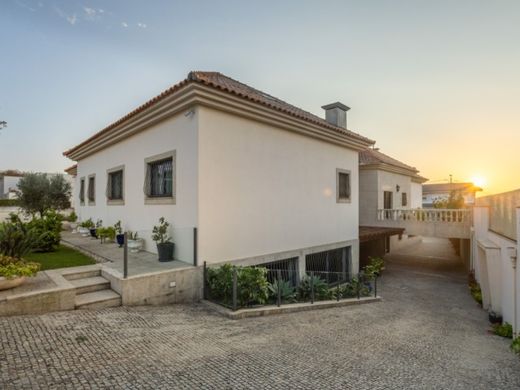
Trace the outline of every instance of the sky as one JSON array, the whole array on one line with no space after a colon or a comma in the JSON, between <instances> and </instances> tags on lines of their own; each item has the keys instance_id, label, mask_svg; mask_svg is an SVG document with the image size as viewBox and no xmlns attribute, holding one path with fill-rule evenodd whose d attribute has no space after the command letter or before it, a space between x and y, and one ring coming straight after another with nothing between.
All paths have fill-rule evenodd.
<instances>
[{"instance_id":1,"label":"sky","mask_svg":"<svg viewBox=\"0 0 520 390\"><path fill-rule=\"evenodd\" d=\"M173 1L121 0L101 1L1 0L0 5L0 118L9 124L0 131L0 170L12 168L27 171L60 171L73 164L62 153L185 77L191 69L218 71L320 116L324 116L322 105L338 100L352 108L348 114L348 128L374 140L381 151L419 169L432 182L446 181L451 173L454 181L478 180L488 194L520 188L520 1L398 1L306 1L302 0L254 1Z\"/></svg>"}]
</instances>

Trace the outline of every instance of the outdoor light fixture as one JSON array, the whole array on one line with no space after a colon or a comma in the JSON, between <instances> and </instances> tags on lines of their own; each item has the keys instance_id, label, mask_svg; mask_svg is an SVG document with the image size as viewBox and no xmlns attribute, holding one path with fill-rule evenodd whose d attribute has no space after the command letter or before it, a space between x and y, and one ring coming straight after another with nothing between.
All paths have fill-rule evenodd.
<instances>
[{"instance_id":1,"label":"outdoor light fixture","mask_svg":"<svg viewBox=\"0 0 520 390\"><path fill-rule=\"evenodd\" d=\"M399 192L400 190L400 186L398 185L396 185L396 192Z\"/></svg>"}]
</instances>

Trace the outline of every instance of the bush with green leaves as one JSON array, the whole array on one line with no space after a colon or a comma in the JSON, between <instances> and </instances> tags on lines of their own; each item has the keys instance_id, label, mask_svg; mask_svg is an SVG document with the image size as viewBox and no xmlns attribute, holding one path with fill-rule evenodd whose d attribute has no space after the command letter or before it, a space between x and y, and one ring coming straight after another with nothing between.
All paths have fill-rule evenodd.
<instances>
[{"instance_id":1,"label":"bush with green leaves","mask_svg":"<svg viewBox=\"0 0 520 390\"><path fill-rule=\"evenodd\" d=\"M47 210L42 217L34 217L31 221L27 223L28 228L32 229L39 238L38 242L35 246L34 250L41 252L48 252L55 251L58 247L60 243L63 217L62 215L53 210Z\"/></svg>"},{"instance_id":2,"label":"bush with green leaves","mask_svg":"<svg viewBox=\"0 0 520 390\"><path fill-rule=\"evenodd\" d=\"M310 276L312 275L306 274L302 279L298 288L298 294L299 300L303 301L307 301L311 299L312 288L314 291L314 300L324 300L331 299L332 295L329 289L327 282L318 276L316 275Z\"/></svg>"},{"instance_id":3,"label":"bush with green leaves","mask_svg":"<svg viewBox=\"0 0 520 390\"><path fill-rule=\"evenodd\" d=\"M234 266L230 264L226 264L220 267L209 268L207 280L211 295L215 299L226 305L232 304L233 278L233 273L236 269L237 277L237 303L239 307L251 306L257 304L264 304L268 301L269 293L267 275L267 270L264 268L246 267Z\"/></svg>"},{"instance_id":4,"label":"bush with green leaves","mask_svg":"<svg viewBox=\"0 0 520 390\"><path fill-rule=\"evenodd\" d=\"M280 295L282 303L293 303L297 301L297 296L295 287L291 283L290 281L286 281L282 279L281 281L276 280L268 286L270 298L276 302L278 298L278 292L280 289Z\"/></svg>"},{"instance_id":5,"label":"bush with green leaves","mask_svg":"<svg viewBox=\"0 0 520 390\"><path fill-rule=\"evenodd\" d=\"M513 330L512 325L506 322L502 324L497 324L493 325L493 333L496 335L507 338L512 338L513 336Z\"/></svg>"},{"instance_id":6,"label":"bush with green leaves","mask_svg":"<svg viewBox=\"0 0 520 390\"><path fill-rule=\"evenodd\" d=\"M370 260L369 264L365 266L363 270L365 275L370 278L378 277L381 273L384 267L384 261L382 258L378 257L369 257L369 261Z\"/></svg>"},{"instance_id":7,"label":"bush with green leaves","mask_svg":"<svg viewBox=\"0 0 520 390\"><path fill-rule=\"evenodd\" d=\"M514 339L511 344L511 348L513 352L520 355L520 336Z\"/></svg>"},{"instance_id":8,"label":"bush with green leaves","mask_svg":"<svg viewBox=\"0 0 520 390\"><path fill-rule=\"evenodd\" d=\"M69 221L67 222L75 223L78 219L78 217L74 210L71 213L63 218L64 221Z\"/></svg>"},{"instance_id":9,"label":"bush with green leaves","mask_svg":"<svg viewBox=\"0 0 520 390\"><path fill-rule=\"evenodd\" d=\"M38 246L40 238L37 234L34 229L30 228L27 223L22 222L18 216L14 214L11 214L9 220L5 221L0 224L0 255L2 255L18 259L22 258Z\"/></svg>"},{"instance_id":10,"label":"bush with green leaves","mask_svg":"<svg viewBox=\"0 0 520 390\"><path fill-rule=\"evenodd\" d=\"M110 226L108 227L102 227L97 229L97 234L99 238L111 240L113 241L115 238L116 234L116 230L114 227Z\"/></svg>"},{"instance_id":11,"label":"bush with green leaves","mask_svg":"<svg viewBox=\"0 0 520 390\"><path fill-rule=\"evenodd\" d=\"M44 173L26 173L19 181L17 185L18 189L17 193L20 205L27 213L33 215L38 213L41 218L45 212L50 209L57 210L63 210L70 207L71 185L66 179L64 175L48 175Z\"/></svg>"},{"instance_id":12,"label":"bush with green leaves","mask_svg":"<svg viewBox=\"0 0 520 390\"><path fill-rule=\"evenodd\" d=\"M123 230L121 221L119 219L114 225L114 227L116 234L123 234Z\"/></svg>"},{"instance_id":13,"label":"bush with green leaves","mask_svg":"<svg viewBox=\"0 0 520 390\"><path fill-rule=\"evenodd\" d=\"M171 225L165 220L164 216L159 219L159 225L157 225L153 227L152 236L153 241L157 242L158 243L164 243L171 242L171 238L168 234L168 227Z\"/></svg>"},{"instance_id":14,"label":"bush with green leaves","mask_svg":"<svg viewBox=\"0 0 520 390\"><path fill-rule=\"evenodd\" d=\"M0 277L3 277L7 279L13 279L19 277L31 277L36 275L40 268L40 264L31 262L25 262L17 258L1 255L0 256Z\"/></svg>"},{"instance_id":15,"label":"bush with green leaves","mask_svg":"<svg viewBox=\"0 0 520 390\"><path fill-rule=\"evenodd\" d=\"M350 282L346 283L341 289L341 296L344 298L353 298L358 296L363 297L369 296L371 291L370 285L364 282L364 278L362 274L361 276L352 278Z\"/></svg>"},{"instance_id":16,"label":"bush with green leaves","mask_svg":"<svg viewBox=\"0 0 520 390\"><path fill-rule=\"evenodd\" d=\"M88 218L87 220L83 221L78 225L83 228L91 229L95 227L95 225L92 219L93 218Z\"/></svg>"}]
</instances>

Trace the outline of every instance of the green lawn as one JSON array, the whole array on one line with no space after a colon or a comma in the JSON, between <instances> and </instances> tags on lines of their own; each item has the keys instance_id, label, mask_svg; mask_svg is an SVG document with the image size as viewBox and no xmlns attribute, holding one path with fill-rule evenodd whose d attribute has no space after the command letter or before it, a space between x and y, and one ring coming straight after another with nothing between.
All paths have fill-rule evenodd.
<instances>
[{"instance_id":1,"label":"green lawn","mask_svg":"<svg viewBox=\"0 0 520 390\"><path fill-rule=\"evenodd\" d=\"M41 265L41 270L45 270L86 265L94 264L95 262L93 259L74 249L61 245L60 245L56 252L40 253L34 252L24 257L25 260L40 263Z\"/></svg>"}]
</instances>

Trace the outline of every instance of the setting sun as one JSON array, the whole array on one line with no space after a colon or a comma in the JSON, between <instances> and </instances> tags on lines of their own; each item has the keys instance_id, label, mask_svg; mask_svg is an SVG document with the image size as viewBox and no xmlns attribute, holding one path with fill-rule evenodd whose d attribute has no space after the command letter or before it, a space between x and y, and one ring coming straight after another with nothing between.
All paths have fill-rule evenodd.
<instances>
[{"instance_id":1,"label":"setting sun","mask_svg":"<svg viewBox=\"0 0 520 390\"><path fill-rule=\"evenodd\" d=\"M486 186L487 182L486 178L485 178L481 176L474 176L473 178L472 176L471 182L476 186L483 188Z\"/></svg>"}]
</instances>

